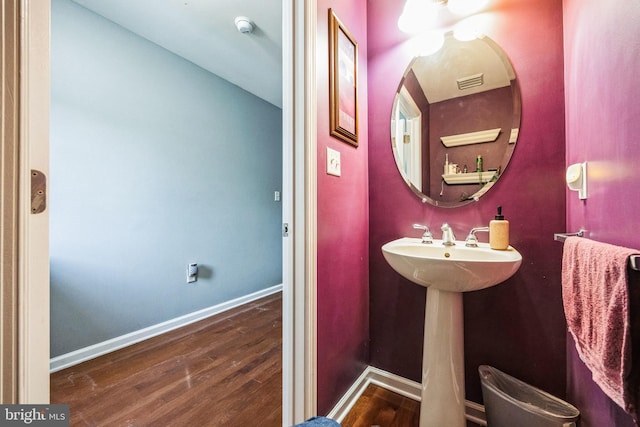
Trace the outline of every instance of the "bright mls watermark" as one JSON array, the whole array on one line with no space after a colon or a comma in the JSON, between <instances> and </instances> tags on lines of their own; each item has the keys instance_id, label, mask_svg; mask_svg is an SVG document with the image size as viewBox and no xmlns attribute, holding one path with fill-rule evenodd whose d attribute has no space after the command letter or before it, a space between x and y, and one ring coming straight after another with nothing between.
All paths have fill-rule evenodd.
<instances>
[{"instance_id":1,"label":"bright mls watermark","mask_svg":"<svg viewBox=\"0 0 640 427\"><path fill-rule=\"evenodd\" d=\"M20 405L0 405L0 426L4 427L21 426L56 427L69 427L69 406L60 404L42 405L34 405L22 404Z\"/></svg>"}]
</instances>

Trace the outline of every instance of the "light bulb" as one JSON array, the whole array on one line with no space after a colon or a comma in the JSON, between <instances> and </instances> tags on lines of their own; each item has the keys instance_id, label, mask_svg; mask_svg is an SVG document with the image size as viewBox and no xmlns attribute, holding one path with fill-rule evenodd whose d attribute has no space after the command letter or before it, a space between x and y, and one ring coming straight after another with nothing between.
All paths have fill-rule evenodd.
<instances>
[{"instance_id":1,"label":"light bulb","mask_svg":"<svg viewBox=\"0 0 640 427\"><path fill-rule=\"evenodd\" d=\"M481 10L487 6L490 0L449 0L447 6L450 12L456 15L469 15L477 12Z\"/></svg>"},{"instance_id":2,"label":"light bulb","mask_svg":"<svg viewBox=\"0 0 640 427\"><path fill-rule=\"evenodd\" d=\"M401 31L411 34L416 34L424 31L430 28L435 21L438 15L439 9L439 4L428 0L407 0L402 13L398 20L398 26Z\"/></svg>"}]
</instances>

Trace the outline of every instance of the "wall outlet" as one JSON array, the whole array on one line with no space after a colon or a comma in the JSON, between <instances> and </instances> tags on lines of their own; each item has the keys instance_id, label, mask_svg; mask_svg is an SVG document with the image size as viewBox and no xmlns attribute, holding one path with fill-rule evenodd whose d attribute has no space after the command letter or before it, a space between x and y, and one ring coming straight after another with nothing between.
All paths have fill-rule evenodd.
<instances>
[{"instance_id":1,"label":"wall outlet","mask_svg":"<svg viewBox=\"0 0 640 427\"><path fill-rule=\"evenodd\" d=\"M198 264L196 263L189 263L187 269L187 283L192 283L197 281L198 271Z\"/></svg>"},{"instance_id":2,"label":"wall outlet","mask_svg":"<svg viewBox=\"0 0 640 427\"><path fill-rule=\"evenodd\" d=\"M340 176L341 174L340 152L327 147L327 174L336 176Z\"/></svg>"}]
</instances>

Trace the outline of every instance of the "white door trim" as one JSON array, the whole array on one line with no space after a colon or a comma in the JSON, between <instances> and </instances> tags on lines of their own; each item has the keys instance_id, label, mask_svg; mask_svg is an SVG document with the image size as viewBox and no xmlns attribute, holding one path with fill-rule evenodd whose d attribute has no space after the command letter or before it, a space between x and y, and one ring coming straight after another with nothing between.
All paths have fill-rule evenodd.
<instances>
[{"instance_id":1,"label":"white door trim","mask_svg":"<svg viewBox=\"0 0 640 427\"><path fill-rule=\"evenodd\" d=\"M289 236L283 239L283 258L292 262L283 264L283 426L290 426L317 414L316 355L316 123L315 58L316 20L316 0L304 1L288 0L283 3L283 216L283 221L289 225Z\"/></svg>"},{"instance_id":2,"label":"white door trim","mask_svg":"<svg viewBox=\"0 0 640 427\"><path fill-rule=\"evenodd\" d=\"M31 169L39 170L49 178L49 52L50 0L22 0L21 61L20 118L20 175L19 224L18 322L18 402L34 404L49 403L49 315L49 216L48 209L38 214L30 214L31 186Z\"/></svg>"}]
</instances>

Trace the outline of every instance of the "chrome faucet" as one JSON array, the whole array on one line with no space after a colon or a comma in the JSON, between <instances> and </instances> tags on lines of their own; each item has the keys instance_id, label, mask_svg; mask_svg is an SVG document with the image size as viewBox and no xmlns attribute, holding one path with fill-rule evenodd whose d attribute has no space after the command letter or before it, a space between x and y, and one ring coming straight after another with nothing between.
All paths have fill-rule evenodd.
<instances>
[{"instance_id":1,"label":"chrome faucet","mask_svg":"<svg viewBox=\"0 0 640 427\"><path fill-rule=\"evenodd\" d=\"M489 227L484 226L486 227L478 227L472 228L465 240L465 246L470 247L478 247L478 243L477 236L474 234L477 232L489 232Z\"/></svg>"},{"instance_id":2,"label":"chrome faucet","mask_svg":"<svg viewBox=\"0 0 640 427\"><path fill-rule=\"evenodd\" d=\"M424 232L422 236L422 243L427 244L433 243L433 238L428 226L423 225L419 224L413 224L413 228L418 229L424 230Z\"/></svg>"},{"instance_id":3,"label":"chrome faucet","mask_svg":"<svg viewBox=\"0 0 640 427\"><path fill-rule=\"evenodd\" d=\"M444 223L441 228L442 232L442 237L443 245L447 246L451 246L455 245L455 236L452 229L448 224L449 223Z\"/></svg>"}]
</instances>

